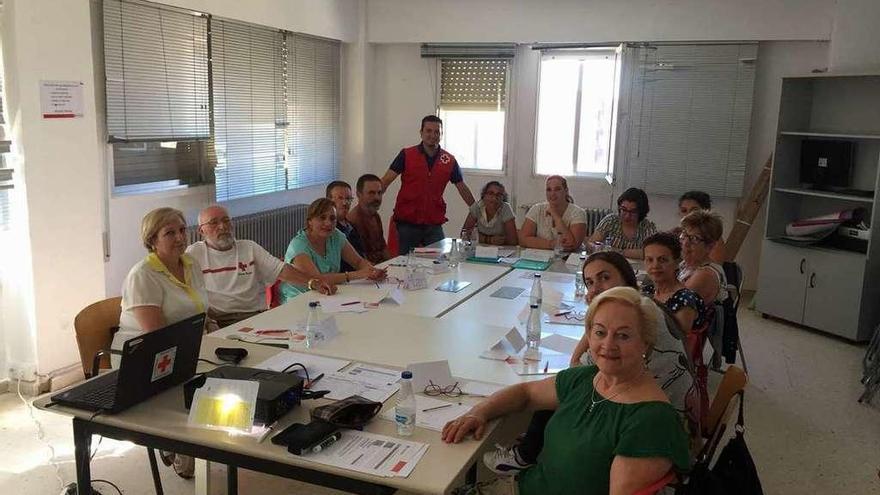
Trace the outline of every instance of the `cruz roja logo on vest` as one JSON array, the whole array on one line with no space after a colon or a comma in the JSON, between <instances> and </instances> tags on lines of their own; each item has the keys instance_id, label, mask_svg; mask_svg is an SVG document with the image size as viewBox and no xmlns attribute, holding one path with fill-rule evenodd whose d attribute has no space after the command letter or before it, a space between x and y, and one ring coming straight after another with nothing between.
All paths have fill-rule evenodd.
<instances>
[{"instance_id":1,"label":"cruz roja logo on vest","mask_svg":"<svg viewBox=\"0 0 880 495\"><path fill-rule=\"evenodd\" d=\"M176 346L155 354L151 380L152 383L166 376L170 375L173 371L177 348Z\"/></svg>"}]
</instances>

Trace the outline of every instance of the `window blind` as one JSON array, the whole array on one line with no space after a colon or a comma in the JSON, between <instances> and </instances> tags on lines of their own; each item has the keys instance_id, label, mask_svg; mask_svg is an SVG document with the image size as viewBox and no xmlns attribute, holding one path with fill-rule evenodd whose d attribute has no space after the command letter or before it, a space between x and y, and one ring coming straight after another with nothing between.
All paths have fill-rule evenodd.
<instances>
[{"instance_id":1,"label":"window blind","mask_svg":"<svg viewBox=\"0 0 880 495\"><path fill-rule=\"evenodd\" d=\"M110 141L171 141L205 139L210 136L207 49L207 16L142 2L117 0L103 0L104 51L107 124Z\"/></svg>"},{"instance_id":2,"label":"window blind","mask_svg":"<svg viewBox=\"0 0 880 495\"><path fill-rule=\"evenodd\" d=\"M289 80L287 114L289 125L287 137L288 163L287 187L291 189L330 182L339 176L339 93L340 89L339 72L340 44L335 41L325 40L288 32L286 37L289 61Z\"/></svg>"},{"instance_id":3,"label":"window blind","mask_svg":"<svg viewBox=\"0 0 880 495\"><path fill-rule=\"evenodd\" d=\"M285 168L285 140L288 124L285 108L287 98L288 60L284 34L278 30L232 21L213 18L211 28L214 119L214 131L217 162L215 172L217 201L221 201L278 191L286 189Z\"/></svg>"},{"instance_id":4,"label":"window blind","mask_svg":"<svg viewBox=\"0 0 880 495\"><path fill-rule=\"evenodd\" d=\"M503 58L510 59L515 58L516 44L510 43L426 43L421 45L420 49L422 58Z\"/></svg>"},{"instance_id":5,"label":"window blind","mask_svg":"<svg viewBox=\"0 0 880 495\"><path fill-rule=\"evenodd\" d=\"M506 83L509 61L505 59L442 59L441 63L440 102L440 108L456 110L499 111L504 110L506 106Z\"/></svg>"},{"instance_id":6,"label":"window blind","mask_svg":"<svg viewBox=\"0 0 880 495\"><path fill-rule=\"evenodd\" d=\"M10 206L12 190L14 185L13 178L13 170L8 167L6 153L10 152L11 142L8 137L7 116L6 109L5 76L2 66L0 66L0 230L6 230L10 226L11 204ZM0 12L3 8L2 0L0 0Z\"/></svg>"},{"instance_id":7,"label":"window blind","mask_svg":"<svg viewBox=\"0 0 880 495\"><path fill-rule=\"evenodd\" d=\"M639 187L650 193L677 195L691 189L702 190L714 196L741 197L745 171L757 50L757 44L722 44L718 45L662 45L627 48L624 69L630 82L627 100L629 119L625 150L626 170L626 186Z\"/></svg>"}]
</instances>

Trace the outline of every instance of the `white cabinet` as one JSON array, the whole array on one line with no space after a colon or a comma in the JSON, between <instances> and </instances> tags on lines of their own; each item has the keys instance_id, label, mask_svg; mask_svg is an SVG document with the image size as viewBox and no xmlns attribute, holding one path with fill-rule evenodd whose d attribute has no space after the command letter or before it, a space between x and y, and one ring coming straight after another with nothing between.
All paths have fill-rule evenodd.
<instances>
[{"instance_id":1,"label":"white cabinet","mask_svg":"<svg viewBox=\"0 0 880 495\"><path fill-rule=\"evenodd\" d=\"M855 340L861 340L860 321L862 313L860 309L864 287L865 257L859 253L792 246L767 239L763 247L761 263L761 275L758 292L757 309L763 313Z\"/></svg>"},{"instance_id":2,"label":"white cabinet","mask_svg":"<svg viewBox=\"0 0 880 495\"><path fill-rule=\"evenodd\" d=\"M761 260L756 308L763 313L857 341L867 340L880 321L880 216L874 215L877 198L880 151L880 75L844 75L823 74L783 78L774 161L767 207L767 220ZM801 151L805 140L843 140L853 143L854 154L848 188L825 190L801 182ZM835 235L815 244L806 245L786 239L786 225L795 220L836 213L857 208L862 210L870 237L868 241L856 241Z\"/></svg>"}]
</instances>

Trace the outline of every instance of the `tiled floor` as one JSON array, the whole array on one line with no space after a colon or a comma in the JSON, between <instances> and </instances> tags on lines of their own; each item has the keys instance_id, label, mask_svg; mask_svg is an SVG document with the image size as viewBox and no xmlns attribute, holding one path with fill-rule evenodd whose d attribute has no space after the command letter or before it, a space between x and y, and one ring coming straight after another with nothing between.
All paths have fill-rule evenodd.
<instances>
[{"instance_id":1,"label":"tiled floor","mask_svg":"<svg viewBox=\"0 0 880 495\"><path fill-rule=\"evenodd\" d=\"M765 320L752 311L742 310L740 320L750 377L746 398L746 438L756 462L767 494L833 493L880 494L880 399L873 408L856 403L860 392L861 360L866 348L771 320ZM0 395L0 494L56 494L74 477L72 437L69 420L58 415L32 411L40 426L31 418L29 410L13 392ZM145 449L103 439L92 464L93 477L107 479L115 483L128 495L153 494ZM241 493L251 495L290 493L339 493L257 473L242 472L240 476ZM193 483L177 478L169 469L162 467L165 493L170 495L193 493ZM224 470L216 465L212 472L215 494L225 493ZM106 485L95 484L104 495L116 492ZM50 464L53 458L59 471Z\"/></svg>"}]
</instances>

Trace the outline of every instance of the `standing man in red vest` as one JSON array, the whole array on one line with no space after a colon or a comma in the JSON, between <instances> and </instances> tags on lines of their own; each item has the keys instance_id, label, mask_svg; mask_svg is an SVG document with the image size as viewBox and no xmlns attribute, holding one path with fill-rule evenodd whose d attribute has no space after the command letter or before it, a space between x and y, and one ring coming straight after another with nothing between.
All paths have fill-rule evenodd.
<instances>
[{"instance_id":1,"label":"standing man in red vest","mask_svg":"<svg viewBox=\"0 0 880 495\"><path fill-rule=\"evenodd\" d=\"M447 184L453 183L464 201L469 206L474 203L474 197L464 181L459 165L453 155L440 148L439 143L442 133L442 120L433 114L422 118L420 133L422 143L401 150L381 180L385 190L400 174L402 182L397 197L393 215L398 236L399 254L407 254L413 247L429 245L446 237L441 226L446 222L446 204L442 196Z\"/></svg>"}]
</instances>

